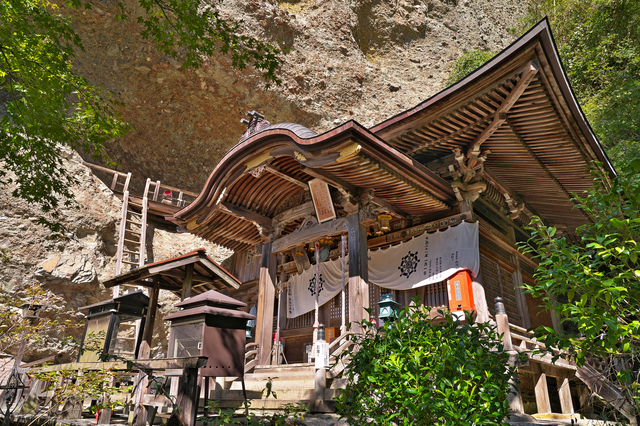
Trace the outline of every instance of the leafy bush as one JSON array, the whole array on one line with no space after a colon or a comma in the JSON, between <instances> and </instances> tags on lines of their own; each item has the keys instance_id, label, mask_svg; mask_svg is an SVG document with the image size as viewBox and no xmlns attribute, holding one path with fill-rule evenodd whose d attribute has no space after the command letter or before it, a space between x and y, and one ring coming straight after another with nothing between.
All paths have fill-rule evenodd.
<instances>
[{"instance_id":1,"label":"leafy bush","mask_svg":"<svg viewBox=\"0 0 640 426\"><path fill-rule=\"evenodd\" d=\"M593 220L577 229L576 234L579 240L556 237L556 228L544 226L539 219L535 219L531 227L532 239L521 247L521 251L532 255L539 265L535 274L535 284L524 286L526 292L539 299L547 310L552 311L561 319L562 328L558 331L544 326L534 334L548 346L567 351L580 366L591 360L596 360L605 377L612 379L622 390L628 402L640 410L640 317L640 184L637 179L640 172L640 159L633 160L625 172L610 182L594 168L594 188L583 197L573 198L579 208Z\"/></svg>"},{"instance_id":2,"label":"leafy bush","mask_svg":"<svg viewBox=\"0 0 640 426\"><path fill-rule=\"evenodd\" d=\"M505 352L494 327L488 324L474 323L472 317L467 314L467 323L456 320L445 310L434 318L425 307L415 306L403 309L394 324L379 330L370 322L363 322L364 334L356 340L358 350L350 354L346 389L336 400L338 412L351 424L402 425L507 425L504 421L509 412L508 395L510 389L508 381L516 372L508 364L509 355Z\"/></svg>"},{"instance_id":3,"label":"leafy bush","mask_svg":"<svg viewBox=\"0 0 640 426\"><path fill-rule=\"evenodd\" d=\"M495 56L495 52L476 50L472 50L459 57L455 62L452 68L451 72L447 81L447 85L452 85L466 76Z\"/></svg>"}]
</instances>

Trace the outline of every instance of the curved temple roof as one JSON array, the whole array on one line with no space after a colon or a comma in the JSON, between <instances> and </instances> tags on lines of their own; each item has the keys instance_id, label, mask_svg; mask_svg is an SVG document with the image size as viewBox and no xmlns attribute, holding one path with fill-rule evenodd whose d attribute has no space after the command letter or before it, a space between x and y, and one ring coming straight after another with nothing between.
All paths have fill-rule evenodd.
<instances>
[{"instance_id":1,"label":"curved temple roof","mask_svg":"<svg viewBox=\"0 0 640 426\"><path fill-rule=\"evenodd\" d=\"M525 221L527 215L538 214L550 223L572 229L589 219L572 207L571 195L591 188L592 181L586 167L597 159L611 176L616 174L579 108L562 68L547 22L543 21L517 41L467 77L420 104L369 129L352 120L319 136L305 127L289 123L271 125L243 140L228 152L215 168L199 196L191 205L167 218L188 231L235 250L243 250L265 240L270 232L285 235L299 227L305 215L312 212L307 183L318 177L333 187L333 199L341 217L356 203L370 203L374 208L369 212L375 215L377 207L399 219L440 217L457 209L456 194L450 183L458 189L477 182L488 187L484 195L517 220Z\"/></svg>"}]
</instances>

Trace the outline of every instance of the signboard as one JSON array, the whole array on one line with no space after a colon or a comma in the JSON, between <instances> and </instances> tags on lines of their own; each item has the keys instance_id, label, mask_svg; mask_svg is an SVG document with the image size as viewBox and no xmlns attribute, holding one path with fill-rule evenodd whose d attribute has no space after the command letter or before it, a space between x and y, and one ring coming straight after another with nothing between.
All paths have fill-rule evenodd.
<instances>
[{"instance_id":1,"label":"signboard","mask_svg":"<svg viewBox=\"0 0 640 426\"><path fill-rule=\"evenodd\" d=\"M336 218L336 215L329 189L328 184L320 179L314 179L308 182L314 205L318 222L321 223Z\"/></svg>"}]
</instances>

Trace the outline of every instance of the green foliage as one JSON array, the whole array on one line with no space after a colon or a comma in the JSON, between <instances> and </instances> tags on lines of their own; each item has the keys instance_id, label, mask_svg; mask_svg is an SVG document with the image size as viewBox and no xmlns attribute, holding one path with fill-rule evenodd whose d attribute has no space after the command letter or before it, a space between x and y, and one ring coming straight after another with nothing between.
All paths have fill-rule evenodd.
<instances>
[{"instance_id":1,"label":"green foliage","mask_svg":"<svg viewBox=\"0 0 640 426\"><path fill-rule=\"evenodd\" d=\"M520 33L536 23L545 16L548 16L566 72L587 117L601 141L608 150L616 167L624 166L628 160L640 155L640 111L637 107L640 102L640 3L636 0L534 0L529 2L529 12L516 32Z\"/></svg>"},{"instance_id":2,"label":"green foliage","mask_svg":"<svg viewBox=\"0 0 640 426\"><path fill-rule=\"evenodd\" d=\"M124 134L127 126L118 119L114 108L115 104L108 94L92 86L83 78L73 72L71 61L75 58L74 49L83 49L81 41L70 25L70 20L62 16L56 6L44 0L7 0L0 3L0 91L7 95L6 113L0 117L0 159L5 163L0 170L0 185L16 183L12 195L30 202L39 202L44 212L50 212L55 219L60 198L69 207L73 196L69 188L77 180L63 171L62 145L83 149L88 152L99 153L105 141ZM9 177L7 170L14 173L16 177Z\"/></svg>"},{"instance_id":3,"label":"green foliage","mask_svg":"<svg viewBox=\"0 0 640 426\"><path fill-rule=\"evenodd\" d=\"M495 52L476 50L471 50L458 58L453 65L451 72L447 81L447 85L452 85L466 76L495 56Z\"/></svg>"},{"instance_id":4,"label":"green foliage","mask_svg":"<svg viewBox=\"0 0 640 426\"><path fill-rule=\"evenodd\" d=\"M30 306L34 304L40 306L39 311L45 312L51 307L61 303L62 298L44 290L41 284L36 283L28 285L21 289L12 289L8 291L0 291L0 352L16 353L19 345L22 341L36 341L49 334L64 331L70 326L68 322L62 323L54 319L42 318L33 320L23 317L21 305L26 304Z\"/></svg>"},{"instance_id":5,"label":"green foliage","mask_svg":"<svg viewBox=\"0 0 640 426\"><path fill-rule=\"evenodd\" d=\"M638 371L636 360L640 352L640 185L636 178L640 170L640 160L634 160L623 175L612 180L610 190L603 191L608 185L607 180L593 169L594 187L584 198L576 197L577 207L593 218L593 222L579 227L576 233L580 240L578 245L564 238L555 238L556 228L543 226L538 218L529 229L532 234L531 240L519 248L540 263L535 275L536 285L524 285L525 291L542 301L545 308L556 313L563 324L561 332L546 328L536 330L536 337L544 341L547 346L561 349L573 356L579 366L592 357L600 362L609 361L612 366L610 374L625 391L630 401L640 408L640 395L638 391Z\"/></svg>"},{"instance_id":6,"label":"green foliage","mask_svg":"<svg viewBox=\"0 0 640 426\"><path fill-rule=\"evenodd\" d=\"M119 104L109 92L91 85L72 69L76 51L83 49L82 41L58 6L46 0L5 0L0 3L0 108L5 102L6 111L0 111L0 185L15 184L12 195L40 205L44 213L51 214L39 220L55 231L63 230L57 219L59 206L73 207L73 196L70 187L78 181L64 170L62 150L66 146L99 156L107 140L123 136L129 128L119 117L116 108ZM144 12L138 19L143 37L154 41L159 50L182 61L184 67L195 68L202 64L203 59L217 51L230 56L234 67L243 69L250 65L261 71L267 82L279 84L277 70L281 63L277 48L252 38L240 34L238 23L220 17L217 6L221 0L205 3L182 0L138 0ZM92 8L89 0L67 0L63 7L69 9ZM121 19L127 18L128 12L123 2L117 2Z\"/></svg>"},{"instance_id":7,"label":"green foliage","mask_svg":"<svg viewBox=\"0 0 640 426\"><path fill-rule=\"evenodd\" d=\"M474 323L470 315L466 315L469 325L453 319L449 312L443 311L435 318L429 315L429 310L419 306L405 308L393 324L383 329L378 329L370 322L363 322L364 334L356 341L357 351L344 354L350 357L346 390L335 400L338 411L351 424L402 425L503 425L509 410L507 396L509 392L509 380L514 374L514 369L508 365L509 355L503 351L502 345L494 327L488 324Z\"/></svg>"}]
</instances>

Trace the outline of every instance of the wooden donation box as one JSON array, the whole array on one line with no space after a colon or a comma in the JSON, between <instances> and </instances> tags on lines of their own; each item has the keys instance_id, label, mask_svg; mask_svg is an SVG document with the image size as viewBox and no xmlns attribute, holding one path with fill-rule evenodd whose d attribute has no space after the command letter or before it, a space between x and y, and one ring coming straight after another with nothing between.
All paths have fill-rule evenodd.
<instances>
[{"instance_id":1,"label":"wooden donation box","mask_svg":"<svg viewBox=\"0 0 640 426\"><path fill-rule=\"evenodd\" d=\"M144 322L150 298L141 291L136 291L112 299L83 307L79 310L89 310L81 347L84 351L79 355L78 362L93 362L98 361L101 354L107 354L126 359L135 359L142 337L142 331L144 327ZM137 324L137 321L142 319L141 323Z\"/></svg>"},{"instance_id":2,"label":"wooden donation box","mask_svg":"<svg viewBox=\"0 0 640 426\"><path fill-rule=\"evenodd\" d=\"M183 310L167 316L163 320L171 322L168 352L168 358L204 356L208 357L208 362L200 371L200 375L204 377L235 377L244 376L244 369L246 334L247 321L256 317L238 309L246 306L246 304L215 291L211 290L175 304Z\"/></svg>"}]
</instances>

